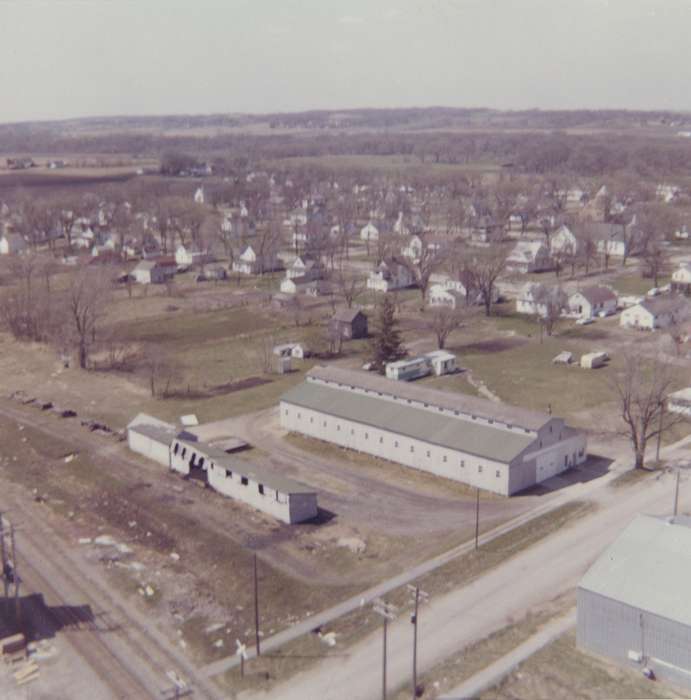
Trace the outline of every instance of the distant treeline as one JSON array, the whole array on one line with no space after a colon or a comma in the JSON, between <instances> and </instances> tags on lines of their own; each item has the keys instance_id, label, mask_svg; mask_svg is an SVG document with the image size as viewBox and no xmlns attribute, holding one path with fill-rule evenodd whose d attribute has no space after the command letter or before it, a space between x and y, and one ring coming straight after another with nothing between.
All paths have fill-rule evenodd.
<instances>
[{"instance_id":1,"label":"distant treeline","mask_svg":"<svg viewBox=\"0 0 691 700\"><path fill-rule=\"evenodd\" d=\"M176 152L201 161L220 156L227 159L241 158L255 164L267 159L307 156L344 155L412 156L420 162L461 164L481 162L512 166L515 171L530 174L561 172L585 176L599 176L625 170L643 175L654 173L688 174L691 161L691 140L674 135L681 129L682 117L667 113L591 112L494 112L487 110L457 110L438 108L427 110L360 110L340 112L311 112L292 115L270 115L284 126L319 125L325 120L341 125L341 130L329 129L308 133L270 133L265 135L221 133L210 136L164 135L127 131L144 122L165 129L174 123L194 127L232 119L224 116L195 117L107 118L65 123L0 125L0 152L28 154L47 153L57 154L91 153L126 154L159 158L165 153ZM459 114L478 131L465 132L405 130L406 122L418 125L424 120L460 120ZM512 127L564 129L587 125L591 128L612 128L610 132L577 135L545 130L519 132L502 130L509 121ZM122 131L74 136L74 124L90 127L107 124ZM653 123L674 125L668 136L637 131L634 127ZM345 133L343 124L358 120L372 130ZM237 117L244 123L260 117ZM66 124L70 125L71 136L65 135Z\"/></svg>"}]
</instances>

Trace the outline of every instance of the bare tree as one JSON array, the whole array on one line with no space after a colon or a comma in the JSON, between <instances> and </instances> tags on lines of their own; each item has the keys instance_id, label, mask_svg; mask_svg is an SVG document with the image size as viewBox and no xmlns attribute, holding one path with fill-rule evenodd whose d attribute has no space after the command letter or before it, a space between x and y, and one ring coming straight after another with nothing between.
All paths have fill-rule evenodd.
<instances>
[{"instance_id":1,"label":"bare tree","mask_svg":"<svg viewBox=\"0 0 691 700\"><path fill-rule=\"evenodd\" d=\"M537 310L536 319L540 327L540 342L542 342L542 338L543 330L550 337L556 324L567 304L567 296L561 287L547 287L543 286L536 294L535 302Z\"/></svg>"},{"instance_id":2,"label":"bare tree","mask_svg":"<svg viewBox=\"0 0 691 700\"><path fill-rule=\"evenodd\" d=\"M88 365L89 353L96 341L97 329L103 319L112 291L109 276L103 272L92 267L83 266L78 270L66 295L65 303L66 307L66 322L71 325L78 350L79 364L82 369L86 369Z\"/></svg>"},{"instance_id":3,"label":"bare tree","mask_svg":"<svg viewBox=\"0 0 691 700\"><path fill-rule=\"evenodd\" d=\"M632 446L635 460L635 468L643 469L645 464L646 450L648 443L681 418L680 414L671 414L665 411L665 403L673 384L673 368L657 357L650 363L639 353L624 354L624 369L610 382L618 400L620 415L625 427L625 432Z\"/></svg>"},{"instance_id":4,"label":"bare tree","mask_svg":"<svg viewBox=\"0 0 691 700\"><path fill-rule=\"evenodd\" d=\"M421 309L425 308L427 297L427 291L429 287L431 275L439 268L443 259L443 254L437 247L432 245L427 234L422 233L419 237L421 241L421 246L419 254L417 258L404 257L399 261L408 268L415 283L420 291L421 299Z\"/></svg>"},{"instance_id":5,"label":"bare tree","mask_svg":"<svg viewBox=\"0 0 691 700\"><path fill-rule=\"evenodd\" d=\"M496 282L505 269L508 255L508 250L504 247L497 246L489 251L487 255L474 259L472 265L474 272L475 287L479 293L485 308L485 315L490 316L494 297Z\"/></svg>"},{"instance_id":6,"label":"bare tree","mask_svg":"<svg viewBox=\"0 0 691 700\"><path fill-rule=\"evenodd\" d=\"M345 273L343 270L339 270L333 277L333 281L339 295L343 300L347 308L352 308L354 301L363 293L366 288L366 280L358 276Z\"/></svg>"},{"instance_id":7,"label":"bare tree","mask_svg":"<svg viewBox=\"0 0 691 700\"><path fill-rule=\"evenodd\" d=\"M441 350L445 348L446 342L450 334L461 326L463 321L463 313L459 310L446 307L440 307L433 310L428 319L427 326L435 336L437 343L437 347Z\"/></svg>"},{"instance_id":8,"label":"bare tree","mask_svg":"<svg viewBox=\"0 0 691 700\"><path fill-rule=\"evenodd\" d=\"M140 364L145 371L147 376L152 397L161 396L166 396L169 391L171 382L179 369L165 350L158 345L148 344L142 349ZM161 384L163 384L163 388L161 391Z\"/></svg>"}]
</instances>

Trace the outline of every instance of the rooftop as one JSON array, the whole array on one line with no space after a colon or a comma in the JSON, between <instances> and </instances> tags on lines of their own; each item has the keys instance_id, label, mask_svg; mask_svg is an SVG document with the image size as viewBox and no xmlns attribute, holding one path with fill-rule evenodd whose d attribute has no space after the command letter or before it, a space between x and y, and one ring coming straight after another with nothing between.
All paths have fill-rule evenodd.
<instances>
[{"instance_id":1,"label":"rooftop","mask_svg":"<svg viewBox=\"0 0 691 700\"><path fill-rule=\"evenodd\" d=\"M428 388L424 386L398 382L374 374L334 367L315 366L308 373L306 377L336 383L348 387L355 387L390 396L417 401L469 415L473 415L536 431L545 425L553 417L547 414L463 394Z\"/></svg>"},{"instance_id":2,"label":"rooftop","mask_svg":"<svg viewBox=\"0 0 691 700\"><path fill-rule=\"evenodd\" d=\"M308 409L319 411L335 417L388 431L436 445L504 463L510 462L535 441L534 436L501 430L493 426L473 423L405 404L341 390L314 382L305 382L290 390L281 397L282 401Z\"/></svg>"},{"instance_id":3,"label":"rooftop","mask_svg":"<svg viewBox=\"0 0 691 700\"><path fill-rule=\"evenodd\" d=\"M691 598L688 594L689 582L691 575L691 529L688 518L659 518L639 514L588 571L580 582L579 587L592 592L686 625L691 625Z\"/></svg>"}]
</instances>

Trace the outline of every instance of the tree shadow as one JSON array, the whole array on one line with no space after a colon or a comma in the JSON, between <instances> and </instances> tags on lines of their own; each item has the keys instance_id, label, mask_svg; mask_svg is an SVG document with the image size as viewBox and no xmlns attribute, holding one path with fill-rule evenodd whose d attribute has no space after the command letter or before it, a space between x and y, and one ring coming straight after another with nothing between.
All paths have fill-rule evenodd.
<instances>
[{"instance_id":1,"label":"tree shadow","mask_svg":"<svg viewBox=\"0 0 691 700\"><path fill-rule=\"evenodd\" d=\"M521 491L513 496L538 496L556 492L577 483L585 483L601 477L610 471L610 467L614 460L601 455L589 454L583 464L570 468L563 472Z\"/></svg>"}]
</instances>

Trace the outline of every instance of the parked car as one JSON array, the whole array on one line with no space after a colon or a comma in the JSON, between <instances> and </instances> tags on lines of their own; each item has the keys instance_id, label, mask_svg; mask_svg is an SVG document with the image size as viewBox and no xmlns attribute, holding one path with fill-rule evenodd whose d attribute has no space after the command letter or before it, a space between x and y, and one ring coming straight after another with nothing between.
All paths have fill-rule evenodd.
<instances>
[{"instance_id":1,"label":"parked car","mask_svg":"<svg viewBox=\"0 0 691 700\"><path fill-rule=\"evenodd\" d=\"M590 318L581 318L576 321L576 325L581 325L579 326L588 325L594 323L594 319Z\"/></svg>"}]
</instances>

